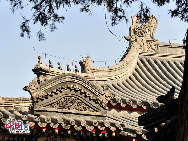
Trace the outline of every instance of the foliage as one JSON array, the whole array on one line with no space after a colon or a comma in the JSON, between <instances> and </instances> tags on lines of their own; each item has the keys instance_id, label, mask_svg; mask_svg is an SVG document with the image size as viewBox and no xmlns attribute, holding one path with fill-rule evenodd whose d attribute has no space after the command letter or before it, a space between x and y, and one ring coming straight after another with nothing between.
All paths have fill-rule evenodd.
<instances>
[{"instance_id":1,"label":"foliage","mask_svg":"<svg viewBox=\"0 0 188 141\"><path fill-rule=\"evenodd\" d=\"M140 4L140 9L137 14L139 18L141 23L144 23L147 19L150 14L150 8L143 2L139 0L29 0L28 4L26 4L32 6L32 17L29 19L23 17L23 21L21 25L20 24L21 33L21 37L25 37L26 34L29 39L30 37L30 23L34 24L39 23L43 27L47 28L47 27L51 30L49 31L53 31L58 28L56 27L56 23L61 23L64 21L65 17L61 15L59 11L63 11L62 9L66 7L70 7L73 5L79 5L83 8L80 9L81 12L90 12L90 10L93 5L100 6L104 4L108 11L111 15L111 22L112 26L116 25L123 20L124 20L128 21L126 15L126 7L131 7L132 3L139 2ZM188 1L186 0L176 0L176 7L174 10L170 10L171 16L174 17L178 17L182 20L186 22L188 21ZM23 6L23 0L7 0L10 1L12 12L13 12L18 9L25 9L29 7L27 6ZM151 1L159 6L159 7L165 5L166 3L170 3L170 0L153 0ZM45 39L44 32L43 34L41 30L37 33L37 35L40 41Z\"/></svg>"}]
</instances>

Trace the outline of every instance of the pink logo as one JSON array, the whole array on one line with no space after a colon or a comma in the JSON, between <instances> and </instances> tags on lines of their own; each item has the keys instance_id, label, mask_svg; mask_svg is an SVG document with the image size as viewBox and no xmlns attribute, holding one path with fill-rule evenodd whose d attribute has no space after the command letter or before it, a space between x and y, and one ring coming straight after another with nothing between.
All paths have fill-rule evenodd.
<instances>
[{"instance_id":1,"label":"pink logo","mask_svg":"<svg viewBox=\"0 0 188 141\"><path fill-rule=\"evenodd\" d=\"M15 123L15 129L18 130L22 130L22 126L23 122L19 120L16 122Z\"/></svg>"},{"instance_id":2,"label":"pink logo","mask_svg":"<svg viewBox=\"0 0 188 141\"><path fill-rule=\"evenodd\" d=\"M19 120L18 121L14 121L11 119L7 119L7 123L8 122L5 126L5 128L7 128L8 129L10 133L17 134L31 133L30 132L30 130L28 125L27 124L23 124L23 121Z\"/></svg>"},{"instance_id":3,"label":"pink logo","mask_svg":"<svg viewBox=\"0 0 188 141\"><path fill-rule=\"evenodd\" d=\"M15 125L13 123L12 126L10 122L6 124L6 128L10 128ZM9 125L10 123L10 127Z\"/></svg>"}]
</instances>

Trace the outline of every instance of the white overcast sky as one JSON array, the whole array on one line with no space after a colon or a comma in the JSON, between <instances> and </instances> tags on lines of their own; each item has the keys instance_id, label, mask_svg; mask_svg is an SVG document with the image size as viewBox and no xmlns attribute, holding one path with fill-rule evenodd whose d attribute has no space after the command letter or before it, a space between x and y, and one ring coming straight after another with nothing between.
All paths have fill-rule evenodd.
<instances>
[{"instance_id":1,"label":"white overcast sky","mask_svg":"<svg viewBox=\"0 0 188 141\"><path fill-rule=\"evenodd\" d=\"M64 12L65 19L64 24L59 24L58 28L55 32L51 33L46 29L46 41L39 42L36 36L36 31L41 28L38 25L30 27L33 32L31 39L23 38L19 37L20 31L19 27L22 20L21 16L27 13L26 16L30 14L30 10L22 12L17 10L14 15L11 11L9 4L1 1L0 4L0 96L26 97L30 96L29 93L21 89L30 83L35 76L32 71L33 67L37 62L37 56L41 55L44 65L50 59L56 68L57 66L57 61L61 62L63 69L66 69L66 64L71 65L72 60L76 60L78 61L83 57L90 55L95 62L93 65L98 66L105 66L104 62L101 63L96 61L107 61L106 65L109 66L114 64L117 59L121 57L128 46L127 42L120 41L108 31L105 21L104 15L106 10L103 6L99 7L94 7L92 11L92 15L85 13L80 13L79 7L75 6L66 9L68 10ZM174 4L169 4L159 9L155 4L147 3L150 7L152 12L158 19L158 26L156 31L155 38L162 42L169 42L169 38L172 43L182 43L188 24L179 20L178 18L173 18L168 14L168 10L174 7ZM132 8L127 9L128 13L129 21L128 25L124 22L114 27L110 26L110 18L107 12L107 20L109 25L114 34L121 36L128 35L128 28L131 24L131 16L137 12L138 8L137 4L133 4ZM45 52L57 57L48 56L45 60L43 53ZM32 50L35 46L36 51ZM66 59L57 58L59 57L65 58ZM148 0L144 2L150 2Z\"/></svg>"}]
</instances>

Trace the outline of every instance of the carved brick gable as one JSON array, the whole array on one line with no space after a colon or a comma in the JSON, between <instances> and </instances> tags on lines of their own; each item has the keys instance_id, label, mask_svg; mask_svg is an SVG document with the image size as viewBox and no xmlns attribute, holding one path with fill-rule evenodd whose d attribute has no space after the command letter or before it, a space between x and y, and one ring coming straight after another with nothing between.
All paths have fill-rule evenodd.
<instances>
[{"instance_id":1,"label":"carved brick gable","mask_svg":"<svg viewBox=\"0 0 188 141\"><path fill-rule=\"evenodd\" d=\"M91 108L89 104L88 103L84 103L84 100L77 98L75 97L68 96L64 97L61 99L53 103L51 103L47 105L46 104L46 108L50 108L61 109L73 110L80 111L85 111L94 112L95 110Z\"/></svg>"}]
</instances>

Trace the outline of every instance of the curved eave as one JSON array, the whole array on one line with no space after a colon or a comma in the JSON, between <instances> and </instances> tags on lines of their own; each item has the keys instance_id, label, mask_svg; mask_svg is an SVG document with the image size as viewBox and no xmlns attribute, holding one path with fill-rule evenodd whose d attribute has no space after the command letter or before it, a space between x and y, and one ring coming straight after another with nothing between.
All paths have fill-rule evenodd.
<instances>
[{"instance_id":1,"label":"curved eave","mask_svg":"<svg viewBox=\"0 0 188 141\"><path fill-rule=\"evenodd\" d=\"M72 126L78 131L82 130L83 127L87 129L88 131L92 131L96 127L100 130L104 130L107 128L108 128L112 131L119 130L125 132L127 136L130 136L135 137L137 133L142 135L146 133L146 131L141 128L138 127L138 128L134 126L134 122L136 125L137 121L136 120L130 119L121 119L113 117L108 117L103 120L90 120L86 118L79 119L75 117L67 117L62 115L61 117L56 116L50 117L48 117L44 115L37 116L37 115L30 114L29 112L25 111L17 111L14 109L10 110L4 109L0 109L0 117L1 121L5 124L7 123L7 118L10 118L14 120L21 120L23 121L31 127L35 126L36 124L41 127L46 127L48 123L52 128L57 128L60 124L64 129L68 129Z\"/></svg>"}]
</instances>

